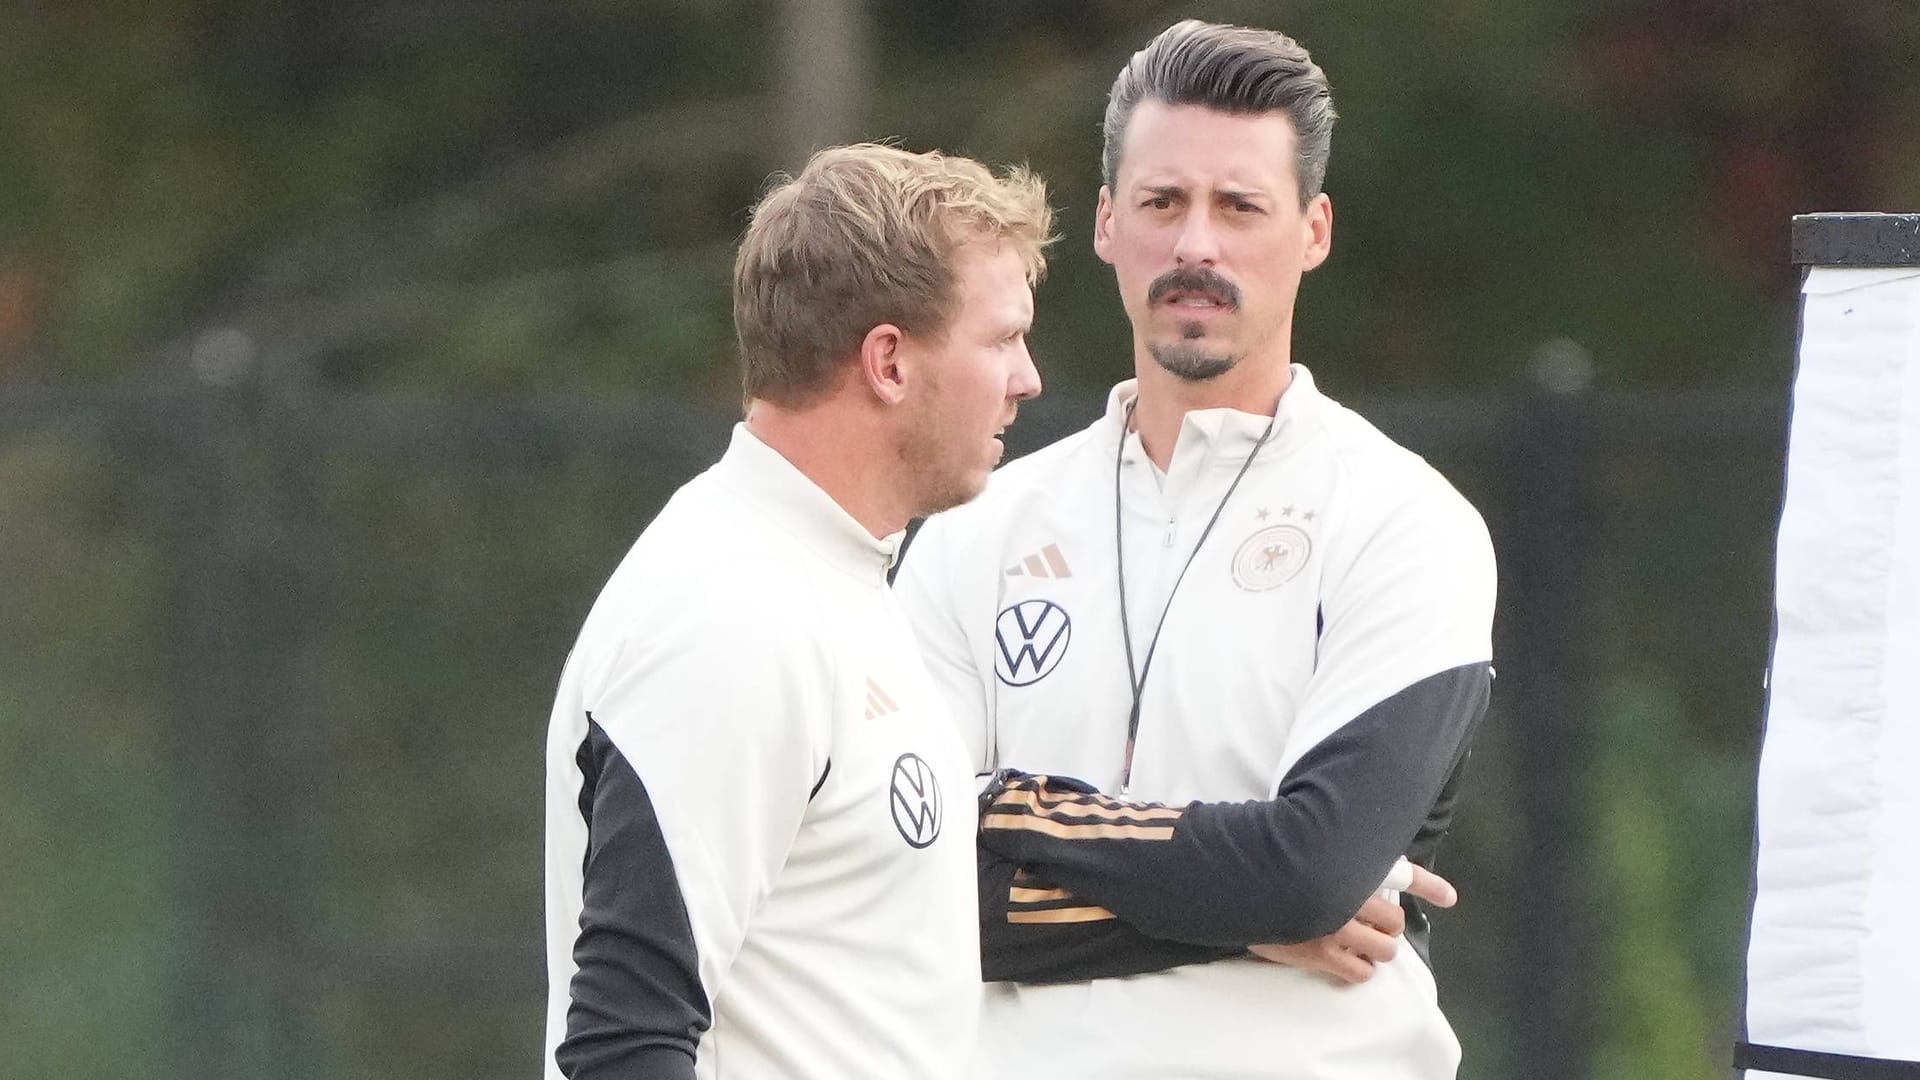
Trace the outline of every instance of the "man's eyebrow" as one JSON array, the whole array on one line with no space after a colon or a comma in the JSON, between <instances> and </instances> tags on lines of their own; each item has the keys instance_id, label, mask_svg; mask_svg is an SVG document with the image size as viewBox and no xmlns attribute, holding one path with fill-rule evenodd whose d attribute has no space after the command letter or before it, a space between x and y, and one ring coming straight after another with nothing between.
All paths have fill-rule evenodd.
<instances>
[{"instance_id":1,"label":"man's eyebrow","mask_svg":"<svg viewBox=\"0 0 1920 1080\"><path fill-rule=\"evenodd\" d=\"M1272 199L1271 193L1258 188L1240 189L1220 188L1215 190L1214 197L1220 199L1247 202L1254 202ZM1174 183L1137 185L1136 191L1140 194L1166 198L1185 197L1188 193L1188 189L1185 185Z\"/></svg>"}]
</instances>

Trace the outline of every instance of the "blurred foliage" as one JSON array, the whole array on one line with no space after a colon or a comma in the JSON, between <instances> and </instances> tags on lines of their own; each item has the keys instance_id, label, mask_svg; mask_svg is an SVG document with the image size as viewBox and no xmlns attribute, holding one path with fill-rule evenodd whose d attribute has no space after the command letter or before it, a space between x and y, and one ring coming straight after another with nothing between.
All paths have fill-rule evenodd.
<instances>
[{"instance_id":1,"label":"blurred foliage","mask_svg":"<svg viewBox=\"0 0 1920 1080\"><path fill-rule=\"evenodd\" d=\"M790 122L775 87L774 5L733 0L537 5L458 3L323 5L166 0L150 4L11 4L0 14L0 318L0 363L85 377L125 370L162 342L249 315L286 334L318 333L318 363L338 381L509 392L534 387L673 388L730 398L726 265L745 208L776 161L772 135ZM1920 108L1920 11L1880 0L1515 2L1508 0L1368 4L1203 2L1192 13L1281 26L1308 42L1333 80L1342 113L1329 185L1339 211L1336 257L1308 283L1298 331L1301 355L1372 389L1501 384L1541 342L1570 337L1595 355L1604 383L1677 385L1777 380L1785 364L1785 220L1795 210L1911 206L1920 195L1920 159L1905 136ZM1051 179L1066 235L1042 307L1042 363L1064 383L1103 385L1124 370L1128 344L1106 274L1087 249L1104 89L1125 56L1175 12L1164 4L964 2L873 6L865 126L845 133L1031 162Z\"/></svg>"},{"instance_id":2,"label":"blurred foliage","mask_svg":"<svg viewBox=\"0 0 1920 1080\"><path fill-rule=\"evenodd\" d=\"M743 0L266 4L227 0L19 0L0 13L0 388L217 374L207 355L248 358L316 391L518 400L530 393L733 403L728 283L732 244L789 131L805 125L782 86L781 4ZM1040 299L1035 351L1056 395L1094 393L1125 373L1130 345L1108 273L1088 248L1105 88L1130 51L1184 14L1279 26L1311 45L1343 112L1328 183L1338 209L1335 258L1306 282L1296 351L1341 398L1506 390L1556 341L1592 356L1600 387L1665 393L1706 386L1782 391L1794 332L1785 224L1799 210L1912 209L1919 203L1920 8L1878 0L1388 0L1382 4L959 0L863 6L867 80L846 72L866 136L1031 164L1049 179L1064 235ZM295 660L233 627L237 656L299 671L326 758L300 806L319 816L311 935L324 964L305 978L323 1062L282 1075L527 1076L539 1039L538 757L551 682L594 589L666 493L700 463L571 441L492 456L451 452L448 433L423 432L414 452L376 454L364 432L341 426L285 449L301 491L291 529L312 561L290 568L320 599ZM133 456L107 431L56 425L18 436L0 421L0 931L0 1075L160 1076L201 1033L178 1030L182 816L197 810L176 776L186 705L171 602L201 527L168 501L187 462L158 448ZM1583 481L1596 523L1581 594L1582 787L1596 915L1593 981L1596 1078L1717 1076L1732 1038L1777 462L1736 437L1685 461L1653 450L1596 457ZM1525 958L1504 935L1528 909L1512 747L1528 718L1501 712L1490 722L1449 866L1470 901L1441 921L1442 991L1469 1051L1464 1079L1512 1076L1517 1006L1498 990ZM1513 493L1501 458L1435 458L1496 522ZM233 484L274 485L233 466Z\"/></svg>"},{"instance_id":3,"label":"blurred foliage","mask_svg":"<svg viewBox=\"0 0 1920 1080\"><path fill-rule=\"evenodd\" d=\"M596 456L503 469L500 463L427 462L407 468L348 449L336 454L325 473L330 579L322 637L335 751L355 764L331 783L328 906L330 940L388 956L374 979L342 979L330 993L329 1028L346 1054L343 1076L465 1078L535 1072L541 1032L541 835L533 808L541 805L544 724L557 672L597 585L596 571L610 567L671 488L665 481L610 469ZM653 467L677 479L693 468L656 461ZM512 974L476 983L461 971Z\"/></svg>"},{"instance_id":4,"label":"blurred foliage","mask_svg":"<svg viewBox=\"0 0 1920 1080\"><path fill-rule=\"evenodd\" d=\"M1607 924L1599 971L1603 1025L1593 1073L1596 1080L1632 1080L1649 1075L1649 1062L1659 1062L1659 1076L1704 1077L1722 1075L1738 1027L1727 988L1738 983L1744 920L1702 918L1706 903L1745 896L1749 878L1746 841L1751 831L1742 807L1753 780L1749 759L1702 747L1671 687L1656 679L1622 680L1602 699L1600 715L1608 726L1591 779L1597 835L1593 853Z\"/></svg>"},{"instance_id":5,"label":"blurred foliage","mask_svg":"<svg viewBox=\"0 0 1920 1080\"><path fill-rule=\"evenodd\" d=\"M114 477L114 454L98 439L66 432L26 446L0 446L0 739L0 969L7 973L0 999L0 1078L26 1078L57 1068L89 1076L147 1077L166 1047L172 871L167 755L164 681L157 632L161 570L158 550L139 530L126 490Z\"/></svg>"}]
</instances>

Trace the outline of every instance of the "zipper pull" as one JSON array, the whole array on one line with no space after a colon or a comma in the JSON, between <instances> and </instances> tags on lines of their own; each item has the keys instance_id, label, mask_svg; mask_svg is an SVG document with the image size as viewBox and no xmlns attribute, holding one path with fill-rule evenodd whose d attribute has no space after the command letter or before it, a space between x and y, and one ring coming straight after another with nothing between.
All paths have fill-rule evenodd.
<instances>
[{"instance_id":1,"label":"zipper pull","mask_svg":"<svg viewBox=\"0 0 1920 1080\"><path fill-rule=\"evenodd\" d=\"M1163 547L1171 549L1174 545L1177 531L1177 519L1170 517L1167 523L1167 530L1164 540Z\"/></svg>"}]
</instances>

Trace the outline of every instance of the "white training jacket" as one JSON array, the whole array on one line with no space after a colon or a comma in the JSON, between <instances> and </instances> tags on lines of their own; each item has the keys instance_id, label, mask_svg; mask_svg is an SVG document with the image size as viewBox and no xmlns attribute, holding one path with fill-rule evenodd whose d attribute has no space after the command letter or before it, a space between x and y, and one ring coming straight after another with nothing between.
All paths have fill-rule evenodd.
<instances>
[{"instance_id":1,"label":"white training jacket","mask_svg":"<svg viewBox=\"0 0 1920 1080\"><path fill-rule=\"evenodd\" d=\"M549 995L546 1077L594 1080L811 1078L825 1080L962 1077L976 1036L981 980L974 897L972 779L966 757L885 579L899 539L876 540L795 467L740 426L722 460L681 489L642 534L601 593L564 668L548 735L546 876Z\"/></svg>"},{"instance_id":2,"label":"white training jacket","mask_svg":"<svg viewBox=\"0 0 1920 1080\"><path fill-rule=\"evenodd\" d=\"M913 542L895 586L981 774L1006 769L988 788L980 833L982 942L988 987L979 1076L1426 1080L1453 1077L1460 1054L1421 954L1407 948L1360 986L1246 957L1246 944L1316 938L1349 920L1401 854L1428 863L1450 820L1470 732L1487 705L1496 568L1481 517L1433 468L1318 391L1307 369L1296 365L1267 439L1196 554L1195 545L1270 419L1223 409L1188 413L1163 478L1123 426L1134 383L1121 383L1093 426L999 470L980 500L931 519ZM1123 508L1126 582L1135 663L1143 662L1164 609L1166 621L1145 680L1130 783L1121 800L1132 691L1120 622L1115 541L1116 469ZM1425 917L1406 897L1410 935L1424 952Z\"/></svg>"}]
</instances>

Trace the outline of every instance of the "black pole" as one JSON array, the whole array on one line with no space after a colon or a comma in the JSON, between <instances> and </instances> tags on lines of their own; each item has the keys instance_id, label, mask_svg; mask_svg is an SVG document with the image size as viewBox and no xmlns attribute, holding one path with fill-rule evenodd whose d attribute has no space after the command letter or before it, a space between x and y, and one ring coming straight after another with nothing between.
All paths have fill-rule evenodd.
<instances>
[{"instance_id":1,"label":"black pole","mask_svg":"<svg viewBox=\"0 0 1920 1080\"><path fill-rule=\"evenodd\" d=\"M308 676L318 597L311 553L314 517L289 425L257 377L250 374L171 398L154 445L164 455L154 493L173 568L168 657L174 690L171 749L178 785L176 848L178 919L174 942L173 1023L176 1076L259 1077L306 1080L323 1072L316 986L321 837L316 799L320 730Z\"/></svg>"},{"instance_id":2,"label":"black pole","mask_svg":"<svg viewBox=\"0 0 1920 1080\"><path fill-rule=\"evenodd\" d=\"M1508 867L1518 878L1510 892L1521 899L1508 913L1508 946L1514 950L1507 1006L1516 1076L1579 1080L1590 1075L1595 1034L1594 904L1588 868L1591 846L1587 794L1592 745L1586 727L1577 642L1590 526L1586 510L1583 440L1589 410L1582 386L1533 386L1520 402L1506 452L1515 498L1496 541L1501 573L1495 692L1507 728L1500 736L1510 748L1519 849Z\"/></svg>"}]
</instances>

